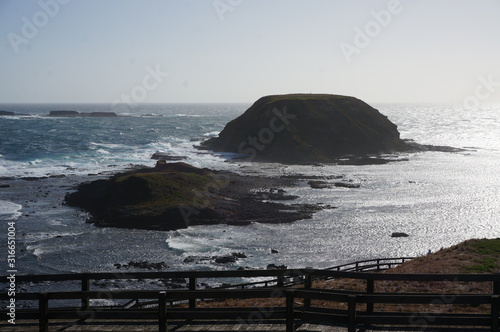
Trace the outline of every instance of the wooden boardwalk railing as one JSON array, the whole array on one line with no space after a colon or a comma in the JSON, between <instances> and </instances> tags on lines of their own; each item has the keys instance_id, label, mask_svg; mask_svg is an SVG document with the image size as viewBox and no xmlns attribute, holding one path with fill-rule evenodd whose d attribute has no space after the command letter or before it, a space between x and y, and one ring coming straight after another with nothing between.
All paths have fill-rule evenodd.
<instances>
[{"instance_id":1,"label":"wooden boardwalk railing","mask_svg":"<svg viewBox=\"0 0 500 332\"><path fill-rule=\"evenodd\" d=\"M29 293L18 292L15 296L16 301L37 301L37 306L32 309L16 309L16 319L38 319L40 331L48 331L48 321L55 319L81 319L85 320L112 319L157 319L159 331L166 331L168 321L174 319L200 319L237 320L243 322L253 322L257 319L262 320L278 319L286 322L287 331L293 332L296 321L305 319L323 321L327 320L339 324L346 324L351 332L360 324L387 324L424 327L430 325L479 326L488 327L493 331L499 331L500 285L500 274L397 274L366 272L347 272L334 269L322 270L305 269L301 270L199 271L120 273L66 274L55 275L17 276L16 283L28 282L81 280L81 291ZM406 281L484 282L493 284L493 294L425 294L403 293L375 293L375 283L383 280ZM139 279L182 278L189 278L189 289L181 290L129 290L111 291L90 289L90 280L113 279ZM429 304L445 306L451 304L486 305L490 307L489 313L448 313L444 309L437 313L429 311L419 312L383 312L374 310L374 304ZM197 280L205 278L215 279L224 278L255 278L267 277L277 281L272 287L251 288L197 289ZM223 308L197 307L198 301L210 299L230 299L262 298L271 299L281 299L285 305L277 307L239 307ZM356 279L365 281L366 287L364 291L349 291L316 289L312 288L312 280L334 278ZM154 300L157 305L153 307L135 308L125 309L91 305L91 301L96 299L119 300ZM334 309L314 305L314 300L319 300L344 304L342 309ZM285 287L285 280L299 279L303 281L300 287ZM50 302L71 300L72 306L62 306L56 307ZM168 305L174 301L186 301L190 305L180 306ZM0 301L9 301L9 294L0 294ZM1 313L6 318L7 311L2 309ZM75 308L75 300L82 304ZM364 262L354 266L369 265ZM302 303L298 304L297 299L303 299Z\"/></svg>"}]
</instances>

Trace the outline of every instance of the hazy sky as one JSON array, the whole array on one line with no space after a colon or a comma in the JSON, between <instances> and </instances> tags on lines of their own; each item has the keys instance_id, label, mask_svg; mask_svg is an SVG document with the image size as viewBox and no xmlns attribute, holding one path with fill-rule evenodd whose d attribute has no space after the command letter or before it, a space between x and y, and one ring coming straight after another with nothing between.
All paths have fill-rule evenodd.
<instances>
[{"instance_id":1,"label":"hazy sky","mask_svg":"<svg viewBox=\"0 0 500 332\"><path fill-rule=\"evenodd\" d=\"M0 0L0 102L124 102L128 99L134 102L252 102L264 95L301 92L315 92L351 95L369 102L500 102L500 0L265 0Z\"/></svg>"}]
</instances>

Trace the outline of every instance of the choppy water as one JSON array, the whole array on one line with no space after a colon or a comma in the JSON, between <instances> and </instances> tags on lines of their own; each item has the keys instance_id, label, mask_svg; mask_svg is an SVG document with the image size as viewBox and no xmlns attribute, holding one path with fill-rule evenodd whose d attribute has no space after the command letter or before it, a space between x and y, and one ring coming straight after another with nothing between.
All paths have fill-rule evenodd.
<instances>
[{"instance_id":1,"label":"choppy water","mask_svg":"<svg viewBox=\"0 0 500 332\"><path fill-rule=\"evenodd\" d=\"M0 177L27 177L65 174L66 178L53 178L37 181L15 180L0 180L12 186L0 189L0 223L16 220L18 249L18 273L101 271L114 271L113 264L133 261L165 262L173 269L233 269L239 266L264 267L269 263L284 264L290 267L325 267L366 258L421 255L471 238L500 237L500 164L500 105L468 111L452 105L373 105L398 125L403 138L413 139L422 144L445 145L468 149L458 153L430 152L403 155L410 160L383 165L355 166L288 166L271 164L226 163L227 156L201 153L192 147L198 138L216 134L227 122L243 112L249 105L142 105L123 118L48 118L41 116L55 109L70 109L84 112L109 110L109 105L0 105L0 109L33 114L29 116L0 117ZM195 227L169 232L100 228L85 223L86 214L60 204L63 196L77 182L88 179L87 174L120 169L130 164L155 165L150 157L156 150L189 157L188 162L196 166L279 175L298 173L320 175L341 175L362 185L359 189L311 189L304 182L286 191L300 196L299 202L330 204L338 208L319 212L311 219L284 225L254 224L244 227L216 225ZM182 263L188 255L214 255L235 252L246 252L249 257L231 265ZM0 249L2 263L6 254L6 230ZM396 231L411 234L406 238L390 238L391 233ZM270 248L276 248L280 253L270 254Z\"/></svg>"}]
</instances>

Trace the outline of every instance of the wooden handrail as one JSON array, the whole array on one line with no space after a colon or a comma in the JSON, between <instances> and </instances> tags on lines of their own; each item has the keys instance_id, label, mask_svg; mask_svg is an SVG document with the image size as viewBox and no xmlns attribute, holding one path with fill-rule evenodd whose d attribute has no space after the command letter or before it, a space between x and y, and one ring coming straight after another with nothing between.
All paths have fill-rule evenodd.
<instances>
[{"instance_id":1,"label":"wooden handrail","mask_svg":"<svg viewBox=\"0 0 500 332\"><path fill-rule=\"evenodd\" d=\"M81 280L81 289L70 292L48 292L38 293L16 292L16 300L26 300L39 301L38 311L18 309L18 313L38 318L41 332L47 330L49 317L75 317L75 307L66 307L55 309L50 309L49 302L55 300L81 300L81 305L76 311L99 313L103 317L112 317L116 314L123 318L137 317L125 314L135 312L158 318L159 331L166 331L167 318L175 317L195 313L201 317L211 317L215 309L195 308L198 300L208 299L284 298L286 304L285 308L287 331L293 331L293 321L299 313L310 313L321 317L335 319L348 324L351 332L359 323L368 324L378 323L391 324L393 320L399 324L404 323L406 318L408 324L419 322L411 318L418 313L383 313L374 311L374 305L378 303L395 304L429 304L443 296L452 297L455 304L468 304L473 305L486 304L491 306L490 314L439 314L440 319L433 323L440 325L451 322L461 325L473 322L477 325L488 326L496 332L499 327L500 295L500 274L404 274L364 272L348 272L354 266L359 271L377 269L388 264L397 264L410 258L390 258L360 261L327 269L254 270L232 271L191 271L95 273L46 275L16 275L16 282L63 281ZM491 282L493 286L493 294L451 294L375 293L375 282L381 280L425 282L430 281L465 282ZM134 290L100 291L91 290L91 280L114 279L157 279L159 278L186 278L190 281L188 289L159 291L145 290ZM277 286L267 288L221 289L197 289L197 280L205 278L253 278L256 277L272 277ZM366 291L358 292L314 289L312 279L342 278L366 280ZM102 298L122 299L131 300L148 299L157 301L156 309L114 309L91 306L89 300ZM321 300L345 303L347 310L335 309L336 316L311 305L311 300ZM235 314L247 312L248 308L235 308L231 311L217 311L217 317L234 318ZM167 301L188 301L189 307L185 309L174 309L167 306ZM287 288L291 283L284 279L297 277L301 280L302 288ZM294 301L297 297L304 300L304 305L298 308ZM357 310L357 303L366 305L366 311ZM2 292L0 299L4 301L10 298ZM230 287L259 284L254 282L246 284L232 285Z\"/></svg>"},{"instance_id":2,"label":"wooden handrail","mask_svg":"<svg viewBox=\"0 0 500 332\"><path fill-rule=\"evenodd\" d=\"M82 290L85 290L84 282L89 280L112 279L145 279L168 278L195 278L199 279L206 278L233 278L256 277L270 277L291 276L303 275L307 269L289 269L285 270L245 270L223 271L173 271L151 272L107 272L85 273L50 274L28 275L16 275L16 282L32 282L55 281L82 281ZM337 270L341 272L347 267L358 264L361 271L352 271L355 272L365 271L364 267L366 263L379 262L374 265L369 265L369 267L378 267L386 265L391 261L396 261L389 264L394 265L398 265L405 261L413 259L410 257L404 257L402 258L385 258L366 260L340 265L321 270ZM3 276L0 278L5 278L8 276Z\"/></svg>"},{"instance_id":3,"label":"wooden handrail","mask_svg":"<svg viewBox=\"0 0 500 332\"><path fill-rule=\"evenodd\" d=\"M419 304L436 303L436 299L441 298L442 294L378 294L356 293L351 294L328 292L317 289L294 289L285 288L276 290L268 289L249 290L198 290L192 291L186 290L164 291L112 291L105 294L114 298L128 298L132 297L147 298L157 298L159 302L158 309L144 310L140 312L156 312L159 324L159 331L166 331L167 317L166 298L180 299L223 298L286 298L285 310L287 331L293 331L294 321L297 310L304 310L295 306L294 298L300 298L314 300L325 300L335 302L347 303L347 310L336 310L342 314L341 322L348 322L349 331L354 331L358 322L370 322L370 314L359 311L355 306L359 303L375 303L398 304L404 303ZM489 318L481 314L454 314L450 316L466 325L470 323L488 325L494 330L498 329L498 320L500 301L499 295L478 295L456 294L453 299L453 304L491 304L491 314ZM50 315L52 311L49 306L49 301L57 299L99 299L104 295L102 291L81 292L21 293L23 299L39 299L38 317L41 331L46 331ZM400 313L384 313L385 324L390 324L392 319L410 319L414 313L409 313L405 316ZM74 317L76 308L68 308L65 312L59 308L57 312L57 318ZM221 317L232 319L241 312L244 312L244 308L234 308L241 311L229 311L225 314L220 312ZM108 312L112 315L114 309L104 310L95 307L87 308L95 313ZM205 311L207 316L214 312L209 309L199 308L195 311L199 315ZM169 310L170 317L176 318L176 311ZM119 316L120 319L127 318L126 310ZM328 313L322 313L325 319L331 318ZM378 321L377 317L373 315L373 320ZM314 312L314 307L307 310ZM137 316L130 316L131 319Z\"/></svg>"}]
</instances>

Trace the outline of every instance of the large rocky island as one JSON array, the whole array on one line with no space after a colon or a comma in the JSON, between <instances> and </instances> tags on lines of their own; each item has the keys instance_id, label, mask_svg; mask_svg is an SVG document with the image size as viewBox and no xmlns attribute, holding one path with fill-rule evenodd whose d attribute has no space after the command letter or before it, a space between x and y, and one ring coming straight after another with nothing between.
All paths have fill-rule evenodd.
<instances>
[{"instance_id":1,"label":"large rocky island","mask_svg":"<svg viewBox=\"0 0 500 332\"><path fill-rule=\"evenodd\" d=\"M396 125L374 108L357 98L339 95L319 94L291 94L261 97L242 115L228 123L219 135L202 143L201 148L224 152L234 152L246 155L246 159L252 161L269 161L287 163L331 162L343 157L361 156L407 150L411 148L401 139Z\"/></svg>"}]
</instances>

